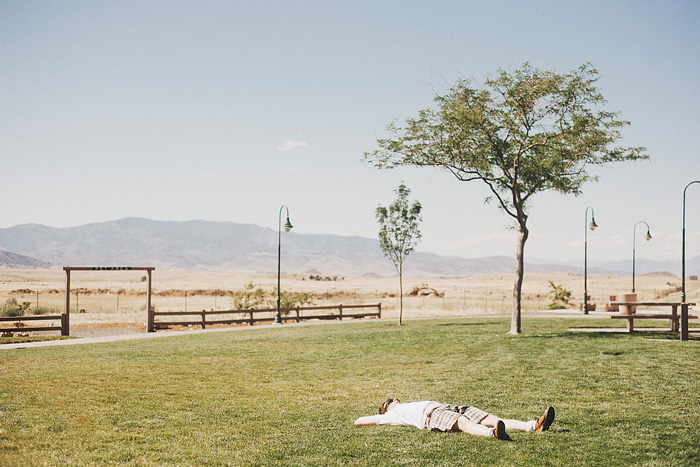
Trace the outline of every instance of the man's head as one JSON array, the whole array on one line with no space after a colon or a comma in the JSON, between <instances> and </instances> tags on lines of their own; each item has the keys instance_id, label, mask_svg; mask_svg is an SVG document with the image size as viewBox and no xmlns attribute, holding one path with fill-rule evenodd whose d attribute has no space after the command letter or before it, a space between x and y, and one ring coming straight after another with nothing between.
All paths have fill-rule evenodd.
<instances>
[{"instance_id":1,"label":"man's head","mask_svg":"<svg viewBox=\"0 0 700 467\"><path fill-rule=\"evenodd\" d=\"M396 405L400 403L400 400L396 398L390 398L383 402L379 408L379 414L383 414L385 413Z\"/></svg>"}]
</instances>

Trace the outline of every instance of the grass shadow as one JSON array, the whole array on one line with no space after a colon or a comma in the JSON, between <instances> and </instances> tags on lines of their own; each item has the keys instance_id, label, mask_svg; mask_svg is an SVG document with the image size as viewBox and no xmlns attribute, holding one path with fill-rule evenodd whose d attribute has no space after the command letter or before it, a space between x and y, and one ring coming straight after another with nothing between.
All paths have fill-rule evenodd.
<instances>
[{"instance_id":1,"label":"grass shadow","mask_svg":"<svg viewBox=\"0 0 700 467\"><path fill-rule=\"evenodd\" d=\"M558 337L594 338L598 339L607 338L614 338L618 339L622 337L641 337L653 340L675 340L680 341L680 334L677 332L673 332L665 330L651 331L635 331L631 332L623 331L609 331L602 327L600 331L592 330L571 330L561 333L557 333ZM700 342L700 336L689 335L688 341L695 341Z\"/></svg>"},{"instance_id":2,"label":"grass shadow","mask_svg":"<svg viewBox=\"0 0 700 467\"><path fill-rule=\"evenodd\" d=\"M634 331L630 333L625 331L610 331L609 328L600 328L600 332L589 327L589 330L576 330L556 331L549 333L541 333L517 336L518 339L529 340L565 338L563 339L589 340L594 339L598 340L607 339L615 339L641 337L653 340L675 340L680 341L679 333L664 330L654 331ZM700 336L694 335L689 335L688 341L693 341L700 342Z\"/></svg>"}]
</instances>

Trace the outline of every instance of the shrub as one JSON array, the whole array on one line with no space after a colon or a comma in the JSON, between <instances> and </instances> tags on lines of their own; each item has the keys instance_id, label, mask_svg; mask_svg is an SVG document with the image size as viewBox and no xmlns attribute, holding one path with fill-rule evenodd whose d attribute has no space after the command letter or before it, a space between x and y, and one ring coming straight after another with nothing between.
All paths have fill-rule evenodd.
<instances>
[{"instance_id":1,"label":"shrub","mask_svg":"<svg viewBox=\"0 0 700 467\"><path fill-rule=\"evenodd\" d=\"M64 311L56 307L43 306L39 306L31 310L32 315L41 315L62 314L63 312Z\"/></svg>"},{"instance_id":2,"label":"shrub","mask_svg":"<svg viewBox=\"0 0 700 467\"><path fill-rule=\"evenodd\" d=\"M30 305L30 302L23 302L22 304L18 304L16 298L11 298L6 300L5 304L0 308L0 315L6 317L16 317L23 316Z\"/></svg>"},{"instance_id":3,"label":"shrub","mask_svg":"<svg viewBox=\"0 0 700 467\"><path fill-rule=\"evenodd\" d=\"M292 293L284 291L281 293L280 306L283 308L289 308L299 306L309 305L313 305L313 302L311 298L311 294L307 292L297 293Z\"/></svg>"},{"instance_id":4,"label":"shrub","mask_svg":"<svg viewBox=\"0 0 700 467\"><path fill-rule=\"evenodd\" d=\"M253 283L251 282L245 285L243 290L239 291L228 291L232 298L232 304L234 308L240 310L260 307L264 307L267 303L267 294L263 289L259 287L256 289Z\"/></svg>"},{"instance_id":5,"label":"shrub","mask_svg":"<svg viewBox=\"0 0 700 467\"><path fill-rule=\"evenodd\" d=\"M234 308L239 310L261 308L276 308L277 290L275 287L269 292L259 287L257 289L251 281L250 283L245 285L243 290L237 291L228 291L232 299L232 304ZM283 291L280 298L280 308L288 308L313 304L310 293L306 292L298 293ZM282 312L286 315L289 312Z\"/></svg>"},{"instance_id":6,"label":"shrub","mask_svg":"<svg viewBox=\"0 0 700 467\"><path fill-rule=\"evenodd\" d=\"M550 281L549 280L549 284L551 289L550 293L552 302L548 305L548 309L561 309L570 307L569 300L571 297L572 292L564 287L563 285L557 285Z\"/></svg>"}]
</instances>

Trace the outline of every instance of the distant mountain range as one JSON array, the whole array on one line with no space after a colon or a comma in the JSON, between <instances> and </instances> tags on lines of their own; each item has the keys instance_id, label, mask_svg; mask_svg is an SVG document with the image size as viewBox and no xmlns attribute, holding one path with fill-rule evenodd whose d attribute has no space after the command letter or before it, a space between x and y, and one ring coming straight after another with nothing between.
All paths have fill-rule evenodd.
<instances>
[{"instance_id":1,"label":"distant mountain range","mask_svg":"<svg viewBox=\"0 0 700 467\"><path fill-rule=\"evenodd\" d=\"M13 268L25 268L29 269L44 268L48 268L53 265L49 262L41 261L30 257L18 254L0 250L0 267Z\"/></svg>"},{"instance_id":2,"label":"distant mountain range","mask_svg":"<svg viewBox=\"0 0 700 467\"><path fill-rule=\"evenodd\" d=\"M254 225L193 220L184 222L159 221L137 218L126 219L67 228L54 228L36 224L26 224L0 230L0 267L17 267L38 268L68 266L154 266L159 269L198 270L261 273L277 272L277 230ZM350 276L369 273L387 275L395 273L393 264L383 256L377 240L355 236L300 234L284 233L282 252L282 272ZM514 273L515 259L503 256L479 258L448 257L413 251L405 262L405 273L409 275L442 276L467 276L489 274ZM637 274L667 271L680 275L680 265L637 259ZM526 264L526 272L582 272L581 266L543 264ZM621 262L588 267L591 273L629 274L632 265ZM687 261L687 271L700 270L700 256Z\"/></svg>"}]
</instances>

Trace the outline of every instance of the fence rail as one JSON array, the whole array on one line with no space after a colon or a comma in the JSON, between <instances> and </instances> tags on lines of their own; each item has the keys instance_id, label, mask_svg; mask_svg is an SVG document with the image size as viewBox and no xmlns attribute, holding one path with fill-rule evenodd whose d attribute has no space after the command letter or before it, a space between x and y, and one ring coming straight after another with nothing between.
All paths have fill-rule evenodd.
<instances>
[{"instance_id":1,"label":"fence rail","mask_svg":"<svg viewBox=\"0 0 700 467\"><path fill-rule=\"evenodd\" d=\"M276 313L276 308L262 309L229 310L219 311L192 311L162 312L150 311L148 322L148 332L153 332L173 326L200 326L203 330L208 325L222 325L245 324L253 325L257 323L274 322L274 314L267 316L258 316L263 313ZM357 319L369 317L381 318L381 303L376 304L356 305L340 305L280 308L282 322L310 320L316 319L320 320L347 319ZM338 314L307 314L303 312L323 310L337 310ZM156 321L157 317L171 318L195 316L199 319L184 319ZM357 309L376 309L376 312L347 313L347 310L355 310ZM226 319L212 319L222 315L237 316Z\"/></svg>"},{"instance_id":2,"label":"fence rail","mask_svg":"<svg viewBox=\"0 0 700 467\"><path fill-rule=\"evenodd\" d=\"M15 325L11 327L0 327L0 332L19 332L42 331L59 331L62 336L69 336L68 323L65 313L60 315L46 315L28 316L6 317L0 317L0 323L11 322ZM25 324L26 321L54 321L59 320L61 324L60 326L55 326L51 325L45 326L33 326Z\"/></svg>"}]
</instances>

